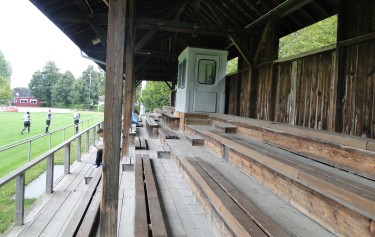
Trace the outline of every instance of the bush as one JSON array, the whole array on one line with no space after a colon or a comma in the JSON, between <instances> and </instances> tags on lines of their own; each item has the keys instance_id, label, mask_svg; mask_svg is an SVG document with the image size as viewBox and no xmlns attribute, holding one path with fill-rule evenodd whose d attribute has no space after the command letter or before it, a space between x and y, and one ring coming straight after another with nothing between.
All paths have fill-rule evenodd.
<instances>
[{"instance_id":1,"label":"bush","mask_svg":"<svg viewBox=\"0 0 375 237\"><path fill-rule=\"evenodd\" d=\"M47 102L40 102L40 107L48 107L47 104Z\"/></svg>"}]
</instances>

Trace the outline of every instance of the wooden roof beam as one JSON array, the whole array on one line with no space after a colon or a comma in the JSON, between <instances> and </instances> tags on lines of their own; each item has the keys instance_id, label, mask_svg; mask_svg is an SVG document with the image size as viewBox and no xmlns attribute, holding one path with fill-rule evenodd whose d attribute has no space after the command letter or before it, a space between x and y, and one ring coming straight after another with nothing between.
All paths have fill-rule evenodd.
<instances>
[{"instance_id":1,"label":"wooden roof beam","mask_svg":"<svg viewBox=\"0 0 375 237\"><path fill-rule=\"evenodd\" d=\"M264 14L259 18L246 26L245 29L252 29L266 23L271 19L275 17L281 18L288 15L306 5L310 3L315 0L287 0L265 14Z\"/></svg>"},{"instance_id":2,"label":"wooden roof beam","mask_svg":"<svg viewBox=\"0 0 375 237\"><path fill-rule=\"evenodd\" d=\"M239 28L229 28L221 26L201 24L189 22L184 22L156 19L140 18L136 18L135 25L137 28L152 29L156 29L164 31L180 32L185 33L203 34L206 35L225 35L229 34L242 35L248 35L252 33L252 31L246 30Z\"/></svg>"}]
</instances>

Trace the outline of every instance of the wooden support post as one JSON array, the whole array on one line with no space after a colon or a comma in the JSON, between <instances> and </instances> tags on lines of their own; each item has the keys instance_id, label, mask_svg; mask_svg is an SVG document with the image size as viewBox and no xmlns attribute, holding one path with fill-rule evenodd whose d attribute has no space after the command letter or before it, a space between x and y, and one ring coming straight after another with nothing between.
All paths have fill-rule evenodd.
<instances>
[{"instance_id":1,"label":"wooden support post","mask_svg":"<svg viewBox=\"0 0 375 237\"><path fill-rule=\"evenodd\" d=\"M96 132L96 128L95 126L92 130L92 146L95 146L95 140Z\"/></svg>"},{"instance_id":2,"label":"wooden support post","mask_svg":"<svg viewBox=\"0 0 375 237\"><path fill-rule=\"evenodd\" d=\"M22 173L16 177L16 184L15 203L15 213L14 224L17 225L21 225L23 224L24 216L24 206L25 186L25 175L26 174Z\"/></svg>"},{"instance_id":3,"label":"wooden support post","mask_svg":"<svg viewBox=\"0 0 375 237\"><path fill-rule=\"evenodd\" d=\"M88 153L89 151L89 132L88 130L85 134L86 141L85 144L85 153Z\"/></svg>"},{"instance_id":4,"label":"wooden support post","mask_svg":"<svg viewBox=\"0 0 375 237\"><path fill-rule=\"evenodd\" d=\"M51 154L47 159L46 179L46 193L51 193L53 192L53 188L54 170L54 154Z\"/></svg>"},{"instance_id":5,"label":"wooden support post","mask_svg":"<svg viewBox=\"0 0 375 237\"><path fill-rule=\"evenodd\" d=\"M134 89L133 91L134 78L133 74L134 64L133 66L134 60L134 0L128 0L129 5L129 9L127 19L128 21L127 26L127 32L126 49L125 56L126 60L125 79L125 91L124 106L123 129L123 139L122 152L123 150L122 156L129 156L129 129L131 125L131 114L133 106L132 107L133 101L133 97Z\"/></svg>"},{"instance_id":6,"label":"wooden support post","mask_svg":"<svg viewBox=\"0 0 375 237\"><path fill-rule=\"evenodd\" d=\"M69 143L65 146L64 151L64 174L66 175L70 173L70 152L71 148L70 144L72 143Z\"/></svg>"},{"instance_id":7,"label":"wooden support post","mask_svg":"<svg viewBox=\"0 0 375 237\"><path fill-rule=\"evenodd\" d=\"M81 160L81 135L77 137L77 141L76 154L76 161L80 162Z\"/></svg>"},{"instance_id":8,"label":"wooden support post","mask_svg":"<svg viewBox=\"0 0 375 237\"><path fill-rule=\"evenodd\" d=\"M108 19L106 67L105 107L104 116L104 152L102 170L102 192L100 212L100 236L103 237L117 236L118 212L119 171L120 164L120 145L121 127L122 93L123 67L123 59L125 30L126 0L113 0L109 2Z\"/></svg>"}]
</instances>

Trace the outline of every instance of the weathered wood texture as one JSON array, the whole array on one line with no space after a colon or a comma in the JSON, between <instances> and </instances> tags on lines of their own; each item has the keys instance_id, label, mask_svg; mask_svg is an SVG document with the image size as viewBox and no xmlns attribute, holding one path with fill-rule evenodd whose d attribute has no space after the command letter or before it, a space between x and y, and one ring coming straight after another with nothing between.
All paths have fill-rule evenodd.
<instances>
[{"instance_id":1,"label":"weathered wood texture","mask_svg":"<svg viewBox=\"0 0 375 237\"><path fill-rule=\"evenodd\" d=\"M251 66L248 70L243 70L239 62L239 73L227 77L228 93L227 114L253 118L269 121L274 121L318 129L333 131L370 138L375 138L375 75L374 71L375 57L375 42L373 33L375 29L374 13L375 3L370 0L362 0L360 5L354 1L340 1L340 9L338 31L338 49L328 49L323 51L301 55L296 58L276 62L274 56L277 51L276 39L277 27L268 24L258 45L255 60L256 65ZM256 114L252 114L252 107L256 106Z\"/></svg>"},{"instance_id":2,"label":"weathered wood texture","mask_svg":"<svg viewBox=\"0 0 375 237\"><path fill-rule=\"evenodd\" d=\"M346 47L346 61L344 70L345 90L343 94L342 105L343 114L342 125L342 133L372 138L375 138L375 75L374 71L375 57L375 41L370 41L360 44Z\"/></svg>"}]
</instances>

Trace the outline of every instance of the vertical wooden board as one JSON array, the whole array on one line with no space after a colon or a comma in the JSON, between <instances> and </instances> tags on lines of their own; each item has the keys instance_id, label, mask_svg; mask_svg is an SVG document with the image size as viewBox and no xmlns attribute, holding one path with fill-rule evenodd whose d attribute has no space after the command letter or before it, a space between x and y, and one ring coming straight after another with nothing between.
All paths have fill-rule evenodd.
<instances>
[{"instance_id":1,"label":"vertical wooden board","mask_svg":"<svg viewBox=\"0 0 375 237\"><path fill-rule=\"evenodd\" d=\"M372 89L373 85L372 84L372 76L373 72L370 71L372 71L373 55L371 54L372 48L373 50L372 44L368 43L368 51L369 55L367 55L365 65L366 65L365 72L365 81L364 85L365 91L364 100L363 107L364 105L363 118L363 134L367 137L371 137L371 111Z\"/></svg>"},{"instance_id":2,"label":"vertical wooden board","mask_svg":"<svg viewBox=\"0 0 375 237\"><path fill-rule=\"evenodd\" d=\"M299 104L298 109L298 123L295 125L302 126L303 126L304 116L304 107L305 99L304 95L305 83L305 77L303 76L304 64L304 60L298 60L298 72L299 84L297 96L297 100Z\"/></svg>"},{"instance_id":3,"label":"vertical wooden board","mask_svg":"<svg viewBox=\"0 0 375 237\"><path fill-rule=\"evenodd\" d=\"M364 86L365 78L364 71L366 63L365 64L365 59L367 52L366 53L367 49L366 50L367 43L363 43L358 45L358 51L356 69L356 86L356 90L354 91L355 95L355 130L354 135L359 136L363 135L362 134L363 121L364 103L363 97L365 96Z\"/></svg>"},{"instance_id":4,"label":"vertical wooden board","mask_svg":"<svg viewBox=\"0 0 375 237\"><path fill-rule=\"evenodd\" d=\"M316 110L315 123L315 129L321 129L322 121L322 117L321 110L323 102L323 78L324 72L323 59L324 61L323 55L318 55L316 56L317 60L317 80L316 105L315 112Z\"/></svg>"},{"instance_id":5,"label":"vertical wooden board","mask_svg":"<svg viewBox=\"0 0 375 237\"><path fill-rule=\"evenodd\" d=\"M312 63L310 67L312 81L311 82L311 87L310 96L311 100L310 107L310 112L309 127L313 128L317 128L315 126L316 117L317 97L317 58L318 57L314 56L310 58Z\"/></svg>"}]
</instances>

